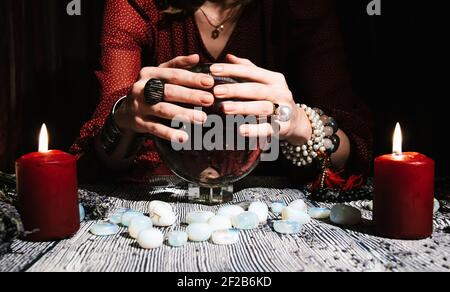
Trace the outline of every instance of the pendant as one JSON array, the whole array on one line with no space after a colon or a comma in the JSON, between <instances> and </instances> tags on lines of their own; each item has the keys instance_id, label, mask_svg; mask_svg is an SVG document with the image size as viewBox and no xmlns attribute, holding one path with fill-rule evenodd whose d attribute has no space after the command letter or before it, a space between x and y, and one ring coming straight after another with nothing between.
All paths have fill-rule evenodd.
<instances>
[{"instance_id":1,"label":"pendant","mask_svg":"<svg viewBox=\"0 0 450 292\"><path fill-rule=\"evenodd\" d=\"M212 39L216 40L217 39L219 38L221 33L224 29L224 26L222 25L217 27L213 30L213 31L211 35Z\"/></svg>"}]
</instances>

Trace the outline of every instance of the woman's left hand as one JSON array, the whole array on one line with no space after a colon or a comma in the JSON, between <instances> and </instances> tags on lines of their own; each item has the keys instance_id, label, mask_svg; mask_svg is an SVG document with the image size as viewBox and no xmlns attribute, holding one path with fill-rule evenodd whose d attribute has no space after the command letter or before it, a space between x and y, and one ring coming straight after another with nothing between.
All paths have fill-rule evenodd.
<instances>
[{"instance_id":1,"label":"woman's left hand","mask_svg":"<svg viewBox=\"0 0 450 292\"><path fill-rule=\"evenodd\" d=\"M311 124L304 110L297 106L283 74L266 70L258 67L250 61L246 59L242 59L232 55L226 56L230 64L216 64L210 67L212 75L237 78L248 81L244 83L219 85L214 88L214 93L217 99L239 99L239 101L224 101L222 107L225 114L230 115L238 115L263 117L272 116L274 109L274 104L289 106L293 112L291 120L287 122L282 122L278 121L280 127L279 130L280 139L285 140L295 145L300 145L304 144L311 138L312 132ZM273 127L268 123L254 125L242 125L240 128L240 134L247 137L260 137L269 136L274 133Z\"/></svg>"}]
</instances>

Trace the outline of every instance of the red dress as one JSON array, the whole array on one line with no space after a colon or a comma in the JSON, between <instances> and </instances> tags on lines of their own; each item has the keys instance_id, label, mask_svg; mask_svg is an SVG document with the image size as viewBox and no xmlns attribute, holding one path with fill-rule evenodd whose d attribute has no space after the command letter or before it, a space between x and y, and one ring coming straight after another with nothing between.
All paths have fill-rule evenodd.
<instances>
[{"instance_id":1,"label":"red dress","mask_svg":"<svg viewBox=\"0 0 450 292\"><path fill-rule=\"evenodd\" d=\"M79 157L81 173L92 178L100 169L93 148L93 138L98 135L115 101L127 94L131 86L138 78L141 68L147 66L155 66L181 55L200 54L202 62L210 62L223 61L227 53L232 53L240 57L247 58L259 66L285 74L291 90L298 102L321 108L329 115L335 117L341 128L349 135L352 145L352 157L349 163L355 172L367 174L370 168L372 153L372 144L370 114L365 106L353 94L337 18L332 0L257 0L246 6L226 47L217 60L210 55L204 45L193 16L174 18L159 12L155 0L107 0L106 4L102 43L102 70L97 73L102 93L100 102L91 120L83 126L79 137L70 151ZM139 175L145 170L157 174L168 173L150 140L137 159L132 174Z\"/></svg>"}]
</instances>

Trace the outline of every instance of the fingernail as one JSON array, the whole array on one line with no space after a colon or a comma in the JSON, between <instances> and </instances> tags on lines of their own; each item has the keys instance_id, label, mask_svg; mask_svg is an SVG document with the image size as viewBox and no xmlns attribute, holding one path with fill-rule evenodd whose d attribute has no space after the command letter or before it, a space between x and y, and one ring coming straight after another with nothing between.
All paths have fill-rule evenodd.
<instances>
[{"instance_id":1,"label":"fingernail","mask_svg":"<svg viewBox=\"0 0 450 292\"><path fill-rule=\"evenodd\" d=\"M203 113L196 113L194 116L194 122L200 124L202 124L206 122L207 118L206 114L202 112Z\"/></svg>"},{"instance_id":2,"label":"fingernail","mask_svg":"<svg viewBox=\"0 0 450 292\"><path fill-rule=\"evenodd\" d=\"M211 77L205 77L201 79L201 82L202 86L208 87L212 87L214 84L214 79Z\"/></svg>"},{"instance_id":3,"label":"fingernail","mask_svg":"<svg viewBox=\"0 0 450 292\"><path fill-rule=\"evenodd\" d=\"M184 135L180 134L178 135L177 135L176 139L178 142L179 143L184 143L186 139Z\"/></svg>"},{"instance_id":4,"label":"fingernail","mask_svg":"<svg viewBox=\"0 0 450 292\"><path fill-rule=\"evenodd\" d=\"M221 65L215 64L210 67L210 71L213 73L218 73L223 71L224 69L225 68Z\"/></svg>"},{"instance_id":5,"label":"fingernail","mask_svg":"<svg viewBox=\"0 0 450 292\"><path fill-rule=\"evenodd\" d=\"M227 87L225 86L216 86L214 89L215 96L216 95L225 95L228 91Z\"/></svg>"},{"instance_id":6,"label":"fingernail","mask_svg":"<svg viewBox=\"0 0 450 292\"><path fill-rule=\"evenodd\" d=\"M222 103L222 107L224 112L233 112L235 109L234 105L231 103Z\"/></svg>"},{"instance_id":7,"label":"fingernail","mask_svg":"<svg viewBox=\"0 0 450 292\"><path fill-rule=\"evenodd\" d=\"M213 103L214 101L214 97L210 95L205 95L201 97L200 100L202 104L209 105Z\"/></svg>"},{"instance_id":8,"label":"fingernail","mask_svg":"<svg viewBox=\"0 0 450 292\"><path fill-rule=\"evenodd\" d=\"M239 130L241 135L242 135L244 136L249 134L249 128L244 125L242 126L241 126Z\"/></svg>"}]
</instances>

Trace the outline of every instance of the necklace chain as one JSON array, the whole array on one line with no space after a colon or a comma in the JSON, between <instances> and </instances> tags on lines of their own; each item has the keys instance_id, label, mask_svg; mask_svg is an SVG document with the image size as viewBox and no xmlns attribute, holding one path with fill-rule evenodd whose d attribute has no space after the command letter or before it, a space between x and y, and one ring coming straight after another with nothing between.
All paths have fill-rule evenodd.
<instances>
[{"instance_id":1,"label":"necklace chain","mask_svg":"<svg viewBox=\"0 0 450 292\"><path fill-rule=\"evenodd\" d=\"M201 8L200 9L200 10L204 16L209 25L213 27L215 29L212 31L211 38L214 39L214 40L219 38L225 27L225 23L226 24L236 15L234 14L235 8L234 9L233 7L229 14L230 15L217 25L216 25L212 22L210 18L205 11Z\"/></svg>"}]
</instances>

